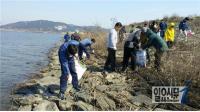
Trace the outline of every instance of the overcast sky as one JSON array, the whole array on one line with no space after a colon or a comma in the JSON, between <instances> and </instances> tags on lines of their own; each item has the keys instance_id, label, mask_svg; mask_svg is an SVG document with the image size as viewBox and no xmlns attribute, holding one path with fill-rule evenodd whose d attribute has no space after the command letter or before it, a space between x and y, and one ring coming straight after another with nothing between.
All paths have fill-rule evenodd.
<instances>
[{"instance_id":1,"label":"overcast sky","mask_svg":"<svg viewBox=\"0 0 200 112\"><path fill-rule=\"evenodd\" d=\"M164 16L169 16L175 14L182 16L195 15L193 14L200 15L200 0L0 0L1 2L1 24L5 24L19 21L40 20L40 19L45 20L50 20L58 22L64 22L69 24L82 25L95 25L97 24L107 28L110 28L112 24L111 18L115 18L124 24L128 24L134 22L144 21L145 20L161 18Z\"/></svg>"}]
</instances>

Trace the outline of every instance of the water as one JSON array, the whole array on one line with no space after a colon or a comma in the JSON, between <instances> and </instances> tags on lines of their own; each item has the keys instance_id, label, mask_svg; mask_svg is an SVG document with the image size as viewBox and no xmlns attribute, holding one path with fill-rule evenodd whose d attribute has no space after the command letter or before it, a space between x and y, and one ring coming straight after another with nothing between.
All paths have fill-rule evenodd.
<instances>
[{"instance_id":1,"label":"water","mask_svg":"<svg viewBox=\"0 0 200 112\"><path fill-rule=\"evenodd\" d=\"M1 51L0 62L0 102L1 100L0 110L7 110L9 105L9 95L13 86L17 83L23 82L23 80L27 79L30 74L33 73L37 73L39 68L48 64L48 59L47 55L49 51L55 44L57 42L61 39L61 35L57 34L38 33L22 32L15 32L1 31L0 49Z\"/></svg>"}]
</instances>

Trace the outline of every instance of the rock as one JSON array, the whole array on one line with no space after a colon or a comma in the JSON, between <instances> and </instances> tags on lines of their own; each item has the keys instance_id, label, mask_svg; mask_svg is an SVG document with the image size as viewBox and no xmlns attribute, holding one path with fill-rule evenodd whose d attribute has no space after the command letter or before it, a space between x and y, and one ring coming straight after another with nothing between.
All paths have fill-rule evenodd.
<instances>
[{"instance_id":1,"label":"rock","mask_svg":"<svg viewBox=\"0 0 200 112\"><path fill-rule=\"evenodd\" d=\"M59 85L55 84L50 84L52 85L49 85L47 89L49 93L54 94L59 93L59 89L60 89Z\"/></svg>"},{"instance_id":2,"label":"rock","mask_svg":"<svg viewBox=\"0 0 200 112\"><path fill-rule=\"evenodd\" d=\"M49 63L49 65L48 66L52 69L54 67L53 63Z\"/></svg>"},{"instance_id":3,"label":"rock","mask_svg":"<svg viewBox=\"0 0 200 112\"><path fill-rule=\"evenodd\" d=\"M33 109L33 111L59 111L58 107L57 107L56 103L45 100L42 101L37 104L39 105L36 105Z\"/></svg>"},{"instance_id":4,"label":"rock","mask_svg":"<svg viewBox=\"0 0 200 112\"><path fill-rule=\"evenodd\" d=\"M59 99L58 106L61 111L72 111L72 106L74 105L74 101L72 100L67 99L66 101L60 100Z\"/></svg>"},{"instance_id":5,"label":"rock","mask_svg":"<svg viewBox=\"0 0 200 112\"><path fill-rule=\"evenodd\" d=\"M108 86L106 85L98 85L97 84L96 89L101 92L105 92L108 88Z\"/></svg>"},{"instance_id":6,"label":"rock","mask_svg":"<svg viewBox=\"0 0 200 112\"><path fill-rule=\"evenodd\" d=\"M94 111L98 110L98 109L91 105L82 101L78 101L74 106L74 109L80 111Z\"/></svg>"},{"instance_id":7,"label":"rock","mask_svg":"<svg viewBox=\"0 0 200 112\"><path fill-rule=\"evenodd\" d=\"M115 110L116 106L114 101L107 97L108 96L100 95L102 96L97 96L96 99L96 105L103 110Z\"/></svg>"},{"instance_id":8,"label":"rock","mask_svg":"<svg viewBox=\"0 0 200 112\"><path fill-rule=\"evenodd\" d=\"M102 75L92 75L86 79L84 79L84 83L88 83L88 86L90 86L90 88L94 88L95 86L104 84L105 82L105 80ZM94 82L95 82L95 83L94 84Z\"/></svg>"},{"instance_id":9,"label":"rock","mask_svg":"<svg viewBox=\"0 0 200 112\"><path fill-rule=\"evenodd\" d=\"M92 96L87 93L83 91L79 92L77 92L75 93L75 97L77 100L81 100L88 103L92 103L92 101L94 101Z\"/></svg>"},{"instance_id":10,"label":"rock","mask_svg":"<svg viewBox=\"0 0 200 112\"><path fill-rule=\"evenodd\" d=\"M152 105L152 99L148 97L145 95L141 95L143 94L137 96L133 96L132 100L131 98L131 103L133 103L135 105L140 106L144 104L150 107L152 107L153 103Z\"/></svg>"},{"instance_id":11,"label":"rock","mask_svg":"<svg viewBox=\"0 0 200 112\"><path fill-rule=\"evenodd\" d=\"M19 87L17 87L17 89L13 92L16 94L25 94L23 95L32 94L42 94L45 89L46 88L42 87L39 83L34 84L36 83L24 83L26 84Z\"/></svg>"},{"instance_id":12,"label":"rock","mask_svg":"<svg viewBox=\"0 0 200 112\"><path fill-rule=\"evenodd\" d=\"M123 91L129 88L127 87L128 83L127 85L122 84L118 83L120 84L115 84L109 85L108 89L109 87L109 90L114 91Z\"/></svg>"},{"instance_id":13,"label":"rock","mask_svg":"<svg viewBox=\"0 0 200 112\"><path fill-rule=\"evenodd\" d=\"M106 80L107 79L109 83L118 84L125 83L126 81L126 77L123 76L119 74L115 73L110 73L106 76Z\"/></svg>"},{"instance_id":14,"label":"rock","mask_svg":"<svg viewBox=\"0 0 200 112\"><path fill-rule=\"evenodd\" d=\"M171 111L169 110L163 109L161 108L157 108L152 111Z\"/></svg>"},{"instance_id":15,"label":"rock","mask_svg":"<svg viewBox=\"0 0 200 112\"><path fill-rule=\"evenodd\" d=\"M26 105L24 106L20 106L18 109L18 111L31 111L32 109L32 105Z\"/></svg>"},{"instance_id":16,"label":"rock","mask_svg":"<svg viewBox=\"0 0 200 112\"><path fill-rule=\"evenodd\" d=\"M131 103L130 102L129 100L133 97L129 92L125 91L118 92L116 91L108 91L110 92L106 92L106 93L109 97L110 98L114 100L116 104L119 109L126 108L126 109L123 110L125 110L128 108L129 109L134 109L138 107L136 106Z\"/></svg>"},{"instance_id":17,"label":"rock","mask_svg":"<svg viewBox=\"0 0 200 112\"><path fill-rule=\"evenodd\" d=\"M14 97L16 96L12 97L14 102L16 102L21 105L23 106L24 105L32 105L34 103L41 102L39 101L43 100L41 96L39 95L30 95L26 96L22 96L20 97L18 96Z\"/></svg>"},{"instance_id":18,"label":"rock","mask_svg":"<svg viewBox=\"0 0 200 112\"><path fill-rule=\"evenodd\" d=\"M46 68L48 67L44 68L39 72L44 73L48 72L48 68Z\"/></svg>"}]
</instances>

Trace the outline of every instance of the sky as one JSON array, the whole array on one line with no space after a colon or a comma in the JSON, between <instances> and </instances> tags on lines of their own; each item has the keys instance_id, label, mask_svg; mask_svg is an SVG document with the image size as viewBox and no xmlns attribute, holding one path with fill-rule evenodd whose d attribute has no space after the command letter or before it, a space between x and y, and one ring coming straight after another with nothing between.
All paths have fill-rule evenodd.
<instances>
[{"instance_id":1,"label":"sky","mask_svg":"<svg viewBox=\"0 0 200 112\"><path fill-rule=\"evenodd\" d=\"M0 0L0 15L1 25L4 24L11 23L19 21L45 20L47 20L59 22L63 22L68 24L72 24L84 26L93 25L99 25L106 28L110 28L112 26L113 20L122 22L122 24L129 24L135 22L140 22L146 20L161 18L165 16L170 16L175 14L181 16L196 15L200 15L200 0Z\"/></svg>"}]
</instances>

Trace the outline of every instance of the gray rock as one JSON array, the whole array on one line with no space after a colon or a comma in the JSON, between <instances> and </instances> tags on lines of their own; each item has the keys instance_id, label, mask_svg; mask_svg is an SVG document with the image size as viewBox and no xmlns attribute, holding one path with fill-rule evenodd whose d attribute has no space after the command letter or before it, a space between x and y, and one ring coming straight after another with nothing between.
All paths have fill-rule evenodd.
<instances>
[{"instance_id":1,"label":"gray rock","mask_svg":"<svg viewBox=\"0 0 200 112\"><path fill-rule=\"evenodd\" d=\"M18 89L13 92L16 94L25 94L23 95L32 94L40 94L44 92L41 92L45 90L46 89L39 84L38 83L34 84L35 83L31 84L33 83L29 84L30 83L24 83L26 84L20 87L18 87Z\"/></svg>"},{"instance_id":2,"label":"gray rock","mask_svg":"<svg viewBox=\"0 0 200 112\"><path fill-rule=\"evenodd\" d=\"M56 103L45 100L42 101L37 104L39 105L36 105L33 109L33 111L59 111L58 107L57 107Z\"/></svg>"},{"instance_id":3,"label":"gray rock","mask_svg":"<svg viewBox=\"0 0 200 112\"><path fill-rule=\"evenodd\" d=\"M96 89L101 92L106 92L104 91L108 90L108 86L106 85L98 85L97 84Z\"/></svg>"},{"instance_id":4,"label":"gray rock","mask_svg":"<svg viewBox=\"0 0 200 112\"><path fill-rule=\"evenodd\" d=\"M137 96L133 96L132 100L131 98L131 103L136 104L134 105L140 106L144 104L150 107L154 104L152 104L152 99L148 97L145 95L141 95L143 94Z\"/></svg>"},{"instance_id":5,"label":"gray rock","mask_svg":"<svg viewBox=\"0 0 200 112\"><path fill-rule=\"evenodd\" d=\"M49 93L54 94L58 93L59 89L60 89L59 85L54 84L50 84L52 85L49 85L47 89Z\"/></svg>"},{"instance_id":6,"label":"gray rock","mask_svg":"<svg viewBox=\"0 0 200 112\"><path fill-rule=\"evenodd\" d=\"M74 106L75 110L84 111L94 111L98 110L98 109L91 105L82 101L80 101L76 102L76 104Z\"/></svg>"},{"instance_id":7,"label":"gray rock","mask_svg":"<svg viewBox=\"0 0 200 112\"><path fill-rule=\"evenodd\" d=\"M49 67L52 69L54 66L54 64L53 63L49 63Z\"/></svg>"},{"instance_id":8,"label":"gray rock","mask_svg":"<svg viewBox=\"0 0 200 112\"><path fill-rule=\"evenodd\" d=\"M110 92L106 92L106 93L109 97L110 98L114 100L119 110L120 108L120 111L123 107L123 110L129 109L127 110L133 110L139 106L133 105L132 102L131 104L129 100L133 97L128 91L123 91L119 92L115 91L108 91Z\"/></svg>"},{"instance_id":9,"label":"gray rock","mask_svg":"<svg viewBox=\"0 0 200 112\"><path fill-rule=\"evenodd\" d=\"M72 109L73 104L74 106L74 101L72 100L67 99L66 101L60 100L59 99L58 106L61 111L71 111Z\"/></svg>"},{"instance_id":10,"label":"gray rock","mask_svg":"<svg viewBox=\"0 0 200 112\"><path fill-rule=\"evenodd\" d=\"M32 105L26 105L24 106L20 106L18 109L18 111L31 111L32 109Z\"/></svg>"},{"instance_id":11,"label":"gray rock","mask_svg":"<svg viewBox=\"0 0 200 112\"><path fill-rule=\"evenodd\" d=\"M83 91L79 92L77 92L74 94L76 99L79 100L81 100L88 103L92 103L93 99L93 97L87 93Z\"/></svg>"},{"instance_id":12,"label":"gray rock","mask_svg":"<svg viewBox=\"0 0 200 112\"><path fill-rule=\"evenodd\" d=\"M107 97L108 96L100 95L102 96L97 96L96 99L96 105L103 110L115 110L116 106L114 101Z\"/></svg>"},{"instance_id":13,"label":"gray rock","mask_svg":"<svg viewBox=\"0 0 200 112\"><path fill-rule=\"evenodd\" d=\"M121 74L115 73L110 73L108 74L107 74L106 78L109 83L118 84L125 83L126 81L126 77L122 76Z\"/></svg>"},{"instance_id":14,"label":"gray rock","mask_svg":"<svg viewBox=\"0 0 200 112\"><path fill-rule=\"evenodd\" d=\"M14 102L16 102L21 105L30 105L34 103L41 102L39 101L43 100L41 96L39 95L28 95L28 96L14 97L12 98Z\"/></svg>"}]
</instances>

